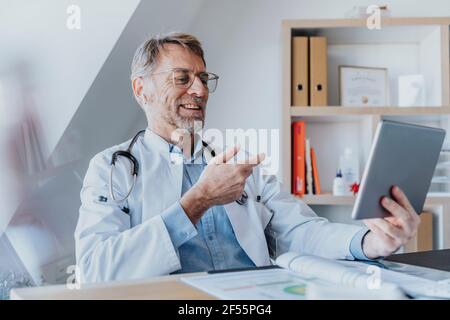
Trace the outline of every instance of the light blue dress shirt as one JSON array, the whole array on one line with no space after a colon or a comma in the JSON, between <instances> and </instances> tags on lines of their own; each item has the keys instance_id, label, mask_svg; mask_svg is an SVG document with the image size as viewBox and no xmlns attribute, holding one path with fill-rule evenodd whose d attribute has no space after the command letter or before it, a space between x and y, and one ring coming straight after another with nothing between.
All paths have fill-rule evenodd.
<instances>
[{"instance_id":1,"label":"light blue dress shirt","mask_svg":"<svg viewBox=\"0 0 450 320\"><path fill-rule=\"evenodd\" d=\"M245 252L240 246L238 242L224 207L220 205L213 207L206 211L198 223L194 226L184 211L179 202L177 202L161 214L174 246L179 256L181 264L181 269L173 273L178 273L195 272L236 268L254 267L255 265ZM182 195L190 189L198 180L206 164L203 159L202 164L194 163L194 159L191 159L191 163L183 163ZM362 239L369 229L363 229L352 238L350 245L350 251L354 258L360 260L369 260L364 254L362 248ZM171 153L177 153L181 154L181 150L176 146L168 144L169 149Z\"/></svg>"}]
</instances>

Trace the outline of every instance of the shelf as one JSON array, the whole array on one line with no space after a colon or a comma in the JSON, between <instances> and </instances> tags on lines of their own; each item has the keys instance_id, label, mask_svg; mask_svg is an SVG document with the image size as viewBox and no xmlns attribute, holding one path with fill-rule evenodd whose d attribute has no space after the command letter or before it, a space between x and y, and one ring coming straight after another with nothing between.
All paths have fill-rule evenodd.
<instances>
[{"instance_id":1,"label":"shelf","mask_svg":"<svg viewBox=\"0 0 450 320\"><path fill-rule=\"evenodd\" d=\"M334 196L331 194L322 194L320 195L305 195L302 197L298 197L304 202L309 205L342 205L353 206L354 202L355 202L356 196ZM426 201L425 205L450 204L450 193L429 193Z\"/></svg>"},{"instance_id":2,"label":"shelf","mask_svg":"<svg viewBox=\"0 0 450 320\"><path fill-rule=\"evenodd\" d=\"M302 201L309 205L353 205L356 197L351 195L347 196L334 196L331 194L323 194L319 195L304 195L303 197L299 197Z\"/></svg>"},{"instance_id":3,"label":"shelf","mask_svg":"<svg viewBox=\"0 0 450 320\"><path fill-rule=\"evenodd\" d=\"M339 106L309 107L301 107L294 106L290 107L290 117L313 116L334 116L369 115L382 115L386 116L407 115L441 115L450 114L450 107L343 107Z\"/></svg>"}]
</instances>

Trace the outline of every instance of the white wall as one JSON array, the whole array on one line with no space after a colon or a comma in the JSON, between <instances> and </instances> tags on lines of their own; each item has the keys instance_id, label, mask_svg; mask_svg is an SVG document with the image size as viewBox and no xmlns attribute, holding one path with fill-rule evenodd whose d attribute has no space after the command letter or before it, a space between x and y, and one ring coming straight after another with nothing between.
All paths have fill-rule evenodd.
<instances>
[{"instance_id":1,"label":"white wall","mask_svg":"<svg viewBox=\"0 0 450 320\"><path fill-rule=\"evenodd\" d=\"M376 1L366 1L344 0L339 1L323 0L310 1L304 0L230 0L226 1L209 0L202 8L192 30L205 44L208 69L220 75L219 89L211 96L208 106L207 126L224 130L228 128L280 128L281 122L282 58L281 21L285 19L319 19L344 18L346 12L356 5L388 4L393 16L450 16L450 1L446 0L413 1L407 0L384 1L380 3Z\"/></svg>"}]
</instances>

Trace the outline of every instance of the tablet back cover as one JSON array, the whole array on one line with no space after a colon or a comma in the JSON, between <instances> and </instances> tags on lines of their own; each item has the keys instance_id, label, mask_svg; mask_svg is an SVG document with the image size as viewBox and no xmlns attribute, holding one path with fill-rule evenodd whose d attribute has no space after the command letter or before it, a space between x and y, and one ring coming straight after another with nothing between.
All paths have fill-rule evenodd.
<instances>
[{"instance_id":1,"label":"tablet back cover","mask_svg":"<svg viewBox=\"0 0 450 320\"><path fill-rule=\"evenodd\" d=\"M352 214L352 219L361 219L386 217L391 215L382 207L380 202L383 196L392 197L390 193L392 186L397 185L403 190L417 213L422 211L440 153L445 135L445 130L440 129L386 120L382 120L379 124L365 170Z\"/></svg>"}]
</instances>

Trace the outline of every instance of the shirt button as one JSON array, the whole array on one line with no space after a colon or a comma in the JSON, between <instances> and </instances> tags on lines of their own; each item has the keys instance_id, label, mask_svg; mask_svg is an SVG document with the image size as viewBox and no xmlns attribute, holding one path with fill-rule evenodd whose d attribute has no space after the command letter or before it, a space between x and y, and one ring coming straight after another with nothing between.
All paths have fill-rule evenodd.
<instances>
[{"instance_id":1,"label":"shirt button","mask_svg":"<svg viewBox=\"0 0 450 320\"><path fill-rule=\"evenodd\" d=\"M207 238L211 241L214 239L212 235L211 235Z\"/></svg>"}]
</instances>

